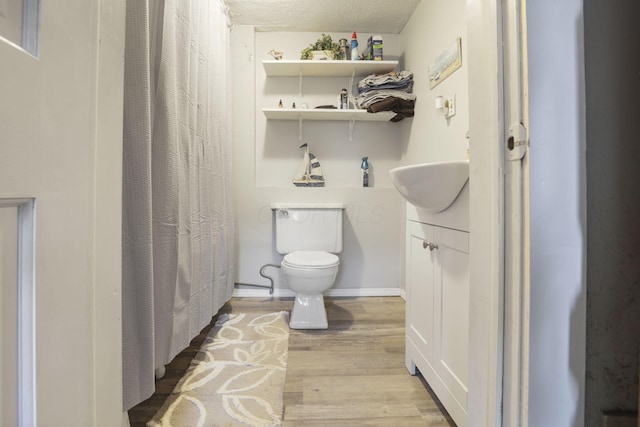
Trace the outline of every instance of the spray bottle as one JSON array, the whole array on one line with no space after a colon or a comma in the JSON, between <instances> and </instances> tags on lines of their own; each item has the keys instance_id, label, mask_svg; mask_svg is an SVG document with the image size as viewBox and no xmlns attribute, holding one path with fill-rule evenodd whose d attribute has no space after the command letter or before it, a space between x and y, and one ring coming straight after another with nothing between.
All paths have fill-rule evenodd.
<instances>
[{"instance_id":1,"label":"spray bottle","mask_svg":"<svg viewBox=\"0 0 640 427\"><path fill-rule=\"evenodd\" d=\"M351 44L351 60L357 60L359 59L358 50L358 46L357 35L355 31L354 31L352 35Z\"/></svg>"},{"instance_id":2,"label":"spray bottle","mask_svg":"<svg viewBox=\"0 0 640 427\"><path fill-rule=\"evenodd\" d=\"M369 172L368 157L364 157L363 156L361 165L362 173L362 186L364 187L368 187L369 185Z\"/></svg>"}]
</instances>

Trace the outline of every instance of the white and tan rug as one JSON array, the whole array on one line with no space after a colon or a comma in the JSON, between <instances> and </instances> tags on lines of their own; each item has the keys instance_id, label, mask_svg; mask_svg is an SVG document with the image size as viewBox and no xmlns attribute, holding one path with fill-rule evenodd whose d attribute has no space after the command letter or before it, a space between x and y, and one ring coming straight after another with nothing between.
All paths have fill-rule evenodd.
<instances>
[{"instance_id":1,"label":"white and tan rug","mask_svg":"<svg viewBox=\"0 0 640 427\"><path fill-rule=\"evenodd\" d=\"M267 314L223 314L213 327L185 375L179 382L163 406L147 425L151 427L258 426L281 426L283 409L283 394L287 362L289 329L287 311Z\"/></svg>"}]
</instances>

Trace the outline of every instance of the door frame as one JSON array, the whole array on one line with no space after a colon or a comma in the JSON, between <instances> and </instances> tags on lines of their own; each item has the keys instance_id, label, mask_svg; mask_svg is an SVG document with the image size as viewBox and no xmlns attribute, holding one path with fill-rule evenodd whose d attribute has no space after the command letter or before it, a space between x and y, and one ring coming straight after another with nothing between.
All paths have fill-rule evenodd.
<instances>
[{"instance_id":1,"label":"door frame","mask_svg":"<svg viewBox=\"0 0 640 427\"><path fill-rule=\"evenodd\" d=\"M527 155L528 141L528 87L526 57L526 15L525 0L491 0L468 4L470 51L475 52L470 73L470 133L472 138L479 134L473 145L470 168L473 177L471 217L476 220L471 229L472 276L476 293L473 300L479 309L472 316L470 336L480 334L488 341L476 345L485 355L487 373L482 377L481 366L475 366L476 376L484 381L470 382L470 420L479 420L476 425L509 426L528 426L529 354L529 256L528 177L529 159ZM508 142L510 138L514 143L511 148ZM480 282L481 290L475 287Z\"/></svg>"},{"instance_id":2,"label":"door frame","mask_svg":"<svg viewBox=\"0 0 640 427\"><path fill-rule=\"evenodd\" d=\"M504 108L504 130L507 140L504 148L505 166L504 206L505 210L505 233L504 336L504 345L502 425L524 427L528 425L529 357L530 304L529 247L529 210L528 189L529 185L528 88L526 39L526 13L525 0L503 0L503 28Z\"/></svg>"},{"instance_id":3,"label":"door frame","mask_svg":"<svg viewBox=\"0 0 640 427\"><path fill-rule=\"evenodd\" d=\"M469 347L474 353L469 362L468 425L481 427L501 425L503 357L504 269L504 136L502 25L502 6L500 0L467 0L467 26L469 81L470 193L470 276L472 283L470 294L470 310Z\"/></svg>"}]
</instances>

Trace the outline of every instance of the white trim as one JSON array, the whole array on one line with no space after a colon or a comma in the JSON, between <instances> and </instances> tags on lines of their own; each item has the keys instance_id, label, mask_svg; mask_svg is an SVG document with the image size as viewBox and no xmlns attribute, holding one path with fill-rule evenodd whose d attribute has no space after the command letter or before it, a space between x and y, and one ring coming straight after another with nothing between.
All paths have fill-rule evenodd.
<instances>
[{"instance_id":1,"label":"white trim","mask_svg":"<svg viewBox=\"0 0 640 427\"><path fill-rule=\"evenodd\" d=\"M18 209L18 264L17 268L18 276L18 334L17 338L18 356L18 391L18 427L36 426L36 342L35 319L36 314L35 297L35 199L29 198L15 199L0 199L0 208L14 207Z\"/></svg>"},{"instance_id":2,"label":"white trim","mask_svg":"<svg viewBox=\"0 0 640 427\"><path fill-rule=\"evenodd\" d=\"M528 355L524 350L527 345L527 341L528 319L525 314L528 303L524 274L525 228L524 190L525 172L523 166L524 158L518 158L520 153L511 160L509 151L505 151L505 181L504 210L505 227L504 242L505 260L504 307L503 386L503 405L502 422L504 426L525 427L529 424L525 410L528 388ZM526 85L523 73L524 58L523 27L525 20L525 11L520 0L502 0L503 12L503 52L505 133L510 132L513 127L526 125L524 92ZM522 141L522 136L518 136L515 141Z\"/></svg>"},{"instance_id":3,"label":"white trim","mask_svg":"<svg viewBox=\"0 0 640 427\"><path fill-rule=\"evenodd\" d=\"M339 202L331 203L309 203L283 202L276 203L272 203L269 207L273 210L305 209L346 209L347 205L344 203Z\"/></svg>"},{"instance_id":4,"label":"white trim","mask_svg":"<svg viewBox=\"0 0 640 427\"><path fill-rule=\"evenodd\" d=\"M468 97L470 148L470 226L469 230L470 272L472 283L470 291L469 334L469 348L473 355L469 362L467 411L469 427L493 427L501 425L502 398L504 303L504 224L503 220L504 180L503 149L504 141L502 39L502 3L498 0L491 0L484 2L467 2L467 65L469 69L469 93Z\"/></svg>"},{"instance_id":5,"label":"white trim","mask_svg":"<svg viewBox=\"0 0 640 427\"><path fill-rule=\"evenodd\" d=\"M353 288L349 289L331 289L324 294L330 297L383 297L400 296L401 292L401 288Z\"/></svg>"},{"instance_id":6,"label":"white trim","mask_svg":"<svg viewBox=\"0 0 640 427\"><path fill-rule=\"evenodd\" d=\"M392 297L399 296L405 299L402 295L404 291L399 288L351 288L347 289L331 289L323 294L328 297ZM296 293L289 289L274 289L274 294L270 296L268 288L262 289L241 289L235 288L231 297L242 298L262 298L266 297L283 298L294 298Z\"/></svg>"}]
</instances>

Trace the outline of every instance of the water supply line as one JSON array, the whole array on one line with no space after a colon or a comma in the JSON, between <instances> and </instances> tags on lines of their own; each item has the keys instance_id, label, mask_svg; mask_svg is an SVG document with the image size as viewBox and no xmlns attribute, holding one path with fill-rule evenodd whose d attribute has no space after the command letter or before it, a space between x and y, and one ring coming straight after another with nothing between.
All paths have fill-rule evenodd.
<instances>
[{"instance_id":1,"label":"water supply line","mask_svg":"<svg viewBox=\"0 0 640 427\"><path fill-rule=\"evenodd\" d=\"M257 284L245 283L241 283L235 282L236 285L256 287L269 288L269 294L273 296L274 288L274 282L272 277L268 276L264 273L264 269L268 267L281 268L281 265L271 264L265 264L260 268L259 272L260 276L264 277L270 281L270 285Z\"/></svg>"}]
</instances>

